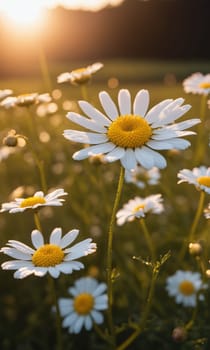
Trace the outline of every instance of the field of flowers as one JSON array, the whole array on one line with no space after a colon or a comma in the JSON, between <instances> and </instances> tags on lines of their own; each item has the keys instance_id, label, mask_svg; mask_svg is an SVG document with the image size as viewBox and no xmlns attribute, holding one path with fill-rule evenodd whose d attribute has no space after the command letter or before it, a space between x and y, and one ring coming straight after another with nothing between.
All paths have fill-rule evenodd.
<instances>
[{"instance_id":1,"label":"field of flowers","mask_svg":"<svg viewBox=\"0 0 210 350\"><path fill-rule=\"evenodd\" d=\"M210 89L210 76L205 65L195 67L191 64L173 65L169 67L163 63L157 68L151 64L121 62L118 67L109 62L75 67L74 71L56 68L53 74L45 71L42 78L4 80L0 82L0 123L1 127L0 166L1 191L0 196L0 256L1 260L0 315L0 350L72 350L177 349L209 350L210 314L209 310L210 296L210 245L209 236L210 200L210 181L209 154L210 116L208 96Z\"/></svg>"}]
</instances>

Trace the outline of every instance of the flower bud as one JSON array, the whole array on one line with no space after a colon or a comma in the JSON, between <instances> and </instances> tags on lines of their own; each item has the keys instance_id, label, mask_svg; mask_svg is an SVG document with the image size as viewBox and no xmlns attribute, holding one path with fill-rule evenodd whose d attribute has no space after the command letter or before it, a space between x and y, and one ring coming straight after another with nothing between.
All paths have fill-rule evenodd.
<instances>
[{"instance_id":1,"label":"flower bud","mask_svg":"<svg viewBox=\"0 0 210 350\"><path fill-rule=\"evenodd\" d=\"M194 242L196 243L190 243L189 246L189 253L194 256L200 256L202 252L202 247L200 243L198 242Z\"/></svg>"},{"instance_id":2,"label":"flower bud","mask_svg":"<svg viewBox=\"0 0 210 350\"><path fill-rule=\"evenodd\" d=\"M172 338L175 342L179 343L182 342L186 339L187 335L187 334L186 330L182 327L177 327L173 329L172 334Z\"/></svg>"}]
</instances>

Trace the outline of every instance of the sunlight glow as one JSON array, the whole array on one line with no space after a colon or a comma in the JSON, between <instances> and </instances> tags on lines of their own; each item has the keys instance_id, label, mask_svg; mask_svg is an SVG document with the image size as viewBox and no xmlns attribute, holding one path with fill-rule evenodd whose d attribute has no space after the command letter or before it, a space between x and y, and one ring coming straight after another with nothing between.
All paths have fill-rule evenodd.
<instances>
[{"instance_id":1,"label":"sunlight glow","mask_svg":"<svg viewBox=\"0 0 210 350\"><path fill-rule=\"evenodd\" d=\"M97 11L102 9L108 6L117 6L123 3L124 0L0 0L0 13L3 12L3 15L9 19L19 24L30 24L40 20L42 16L43 8L55 8L59 6L66 8L66 9L79 10Z\"/></svg>"},{"instance_id":2,"label":"sunlight glow","mask_svg":"<svg viewBox=\"0 0 210 350\"><path fill-rule=\"evenodd\" d=\"M15 23L15 24L24 26L33 25L40 23L43 13L43 8L40 1L39 0L35 1L21 0L3 0L0 4L0 10L2 13L5 19Z\"/></svg>"}]
</instances>

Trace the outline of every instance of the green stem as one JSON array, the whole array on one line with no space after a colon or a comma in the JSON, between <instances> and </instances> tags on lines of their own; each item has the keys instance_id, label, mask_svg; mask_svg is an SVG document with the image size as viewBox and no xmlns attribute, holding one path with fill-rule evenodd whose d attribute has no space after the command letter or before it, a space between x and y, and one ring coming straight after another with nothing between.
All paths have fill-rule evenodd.
<instances>
[{"instance_id":1,"label":"green stem","mask_svg":"<svg viewBox=\"0 0 210 350\"><path fill-rule=\"evenodd\" d=\"M38 212L36 211L34 211L34 219L35 225L38 231L39 230L41 233L42 231L40 220L38 214Z\"/></svg>"},{"instance_id":2,"label":"green stem","mask_svg":"<svg viewBox=\"0 0 210 350\"><path fill-rule=\"evenodd\" d=\"M49 277L49 281L50 289L52 293L53 298L53 302L55 306L56 312L56 335L57 343L56 350L62 350L62 337L61 328L62 330L61 323L61 319L60 312L57 295L56 290L56 286L55 281L50 275Z\"/></svg>"},{"instance_id":3,"label":"green stem","mask_svg":"<svg viewBox=\"0 0 210 350\"><path fill-rule=\"evenodd\" d=\"M207 96L208 95L202 95L200 109L200 116L201 122L202 123L198 124L197 138L196 152L195 153L194 161L196 165L200 163L202 161L205 151L205 144L206 144L203 139L204 138L205 130L205 116L206 108L207 102L206 104Z\"/></svg>"},{"instance_id":4,"label":"green stem","mask_svg":"<svg viewBox=\"0 0 210 350\"><path fill-rule=\"evenodd\" d=\"M115 333L112 314L113 295L112 274L112 262L113 240L113 231L114 225L116 218L116 214L118 207L121 195L124 179L124 168L121 166L120 174L117 188L116 195L110 221L108 233L108 238L107 259L107 276L108 298L108 319L110 335L111 336L113 348L115 348Z\"/></svg>"},{"instance_id":5,"label":"green stem","mask_svg":"<svg viewBox=\"0 0 210 350\"><path fill-rule=\"evenodd\" d=\"M156 259L155 247L154 246L153 242L151 238L151 236L146 225L146 223L144 219L142 217L140 220L140 224L146 241L151 255L152 262L154 263Z\"/></svg>"},{"instance_id":6,"label":"green stem","mask_svg":"<svg viewBox=\"0 0 210 350\"><path fill-rule=\"evenodd\" d=\"M187 331L191 329L195 321L197 314L197 310L198 312L197 307L197 303L196 306L193 311L192 316L190 320L184 327L185 330Z\"/></svg>"},{"instance_id":7,"label":"green stem","mask_svg":"<svg viewBox=\"0 0 210 350\"><path fill-rule=\"evenodd\" d=\"M86 101L88 101L88 96L86 84L81 84L80 86L82 98Z\"/></svg>"},{"instance_id":8,"label":"green stem","mask_svg":"<svg viewBox=\"0 0 210 350\"><path fill-rule=\"evenodd\" d=\"M147 320L149 315L152 304L153 297L154 293L155 285L157 278L158 274L158 270L155 268L153 268L152 278L148 295L147 300L146 306L144 311L142 319L138 328L118 347L117 346L117 350L123 350L127 348L141 333L144 329L146 325Z\"/></svg>"},{"instance_id":9,"label":"green stem","mask_svg":"<svg viewBox=\"0 0 210 350\"><path fill-rule=\"evenodd\" d=\"M50 76L49 72L48 65L45 53L42 47L40 45L39 52L39 61L42 75L46 90L50 92L52 91L52 85Z\"/></svg>"},{"instance_id":10,"label":"green stem","mask_svg":"<svg viewBox=\"0 0 210 350\"><path fill-rule=\"evenodd\" d=\"M201 191L198 205L196 213L191 227L188 239L187 245L185 244L183 245L179 255L179 260L182 261L182 258L183 260L185 254L188 247L188 244L192 242L194 238L194 237L198 224L200 218L203 210L205 196L205 192L203 191Z\"/></svg>"}]
</instances>

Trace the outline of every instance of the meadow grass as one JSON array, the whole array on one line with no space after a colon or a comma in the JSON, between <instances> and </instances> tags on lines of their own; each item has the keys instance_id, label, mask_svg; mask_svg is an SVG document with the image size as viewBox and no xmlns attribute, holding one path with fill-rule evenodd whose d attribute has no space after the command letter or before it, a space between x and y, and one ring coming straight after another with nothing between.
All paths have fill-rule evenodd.
<instances>
[{"instance_id":1,"label":"meadow grass","mask_svg":"<svg viewBox=\"0 0 210 350\"><path fill-rule=\"evenodd\" d=\"M101 281L106 281L107 234L120 170L118 162L108 164L92 163L88 160L77 162L72 159L72 154L82 147L78 144L67 141L62 135L64 130L75 127L65 116L70 109L78 111L77 101L82 98L80 88L68 84L58 85L55 79L61 65L52 70L52 78L53 90L58 89L63 93L57 100L58 112L43 117L37 116L35 106L30 111L26 108L0 109L1 141L10 129L15 129L18 134L26 136L28 140L24 147L15 147L15 152L0 162L0 176L1 182L0 203L9 202L14 197L29 196L41 189L40 174L33 156L34 151L43 165L48 189L63 188L68 194L62 207L47 207L40 210L40 218L43 232L47 237L54 227L62 227L65 233L74 228L80 229L81 238L92 237L97 244L97 252L84 259L85 269L69 275L62 275L56 282L58 297L67 296L67 289L78 277L90 275ZM193 309L178 305L165 291L166 278L180 269L200 272L206 284L210 285L205 272L209 266L209 223L202 214L194 238L204 246L202 256L196 258L187 251L182 261L178 258L181 247L186 242L197 209L199 194L195 187L186 183L178 185L177 173L184 168L190 169L202 165L209 166L209 111L206 105L206 119L203 140L206 149L200 164L194 163L194 155L197 149L196 136L190 136L191 147L184 151L162 151L167 159L167 167L161 171L160 183L155 186L147 186L143 189L138 188L133 184L124 183L119 207L135 196L145 197L151 194L162 193L164 200L164 212L160 215L150 215L146 220L159 261L168 253L167 259L159 269L150 311L143 330L128 348L133 350L148 349L208 349L210 324L209 307L209 287L205 293L205 301L199 303L196 316L185 340L174 341L171 335L175 327L183 327L193 318ZM55 349L55 315L52 311L52 296L45 278L29 277L23 280L14 279L11 271L1 271L0 316L0 350L42 350ZM114 226L113 257L113 291L114 295L113 316L117 334L117 341L120 345L130 336L144 313L154 267L150 263L151 255L137 220L122 226ZM120 65L109 61L88 86L88 100L100 109L98 94L101 90L107 90L116 102L118 88L129 88L133 97L139 89L148 89L151 97L150 107L167 98L184 97L186 103L192 104L192 109L183 117L200 117L200 96L184 94L181 80L185 75L199 71L206 71L207 65L192 64L160 63L132 63L121 61ZM30 245L30 233L35 227L32 211L17 214L1 213L0 220L1 233L0 238L1 248L10 239L18 240ZM89 332L83 331L78 335L71 335L63 328L63 349L68 350L80 349L109 350L110 346L94 331ZM0 89L11 88L17 94L35 92L47 92L41 79L34 77L26 79L5 79L0 82ZM34 114L33 134L29 127L30 113ZM110 77L118 79L116 87L110 87ZM209 202L208 193L205 198L205 208ZM8 260L1 253L1 262ZM101 329L106 334L106 322Z\"/></svg>"}]
</instances>

